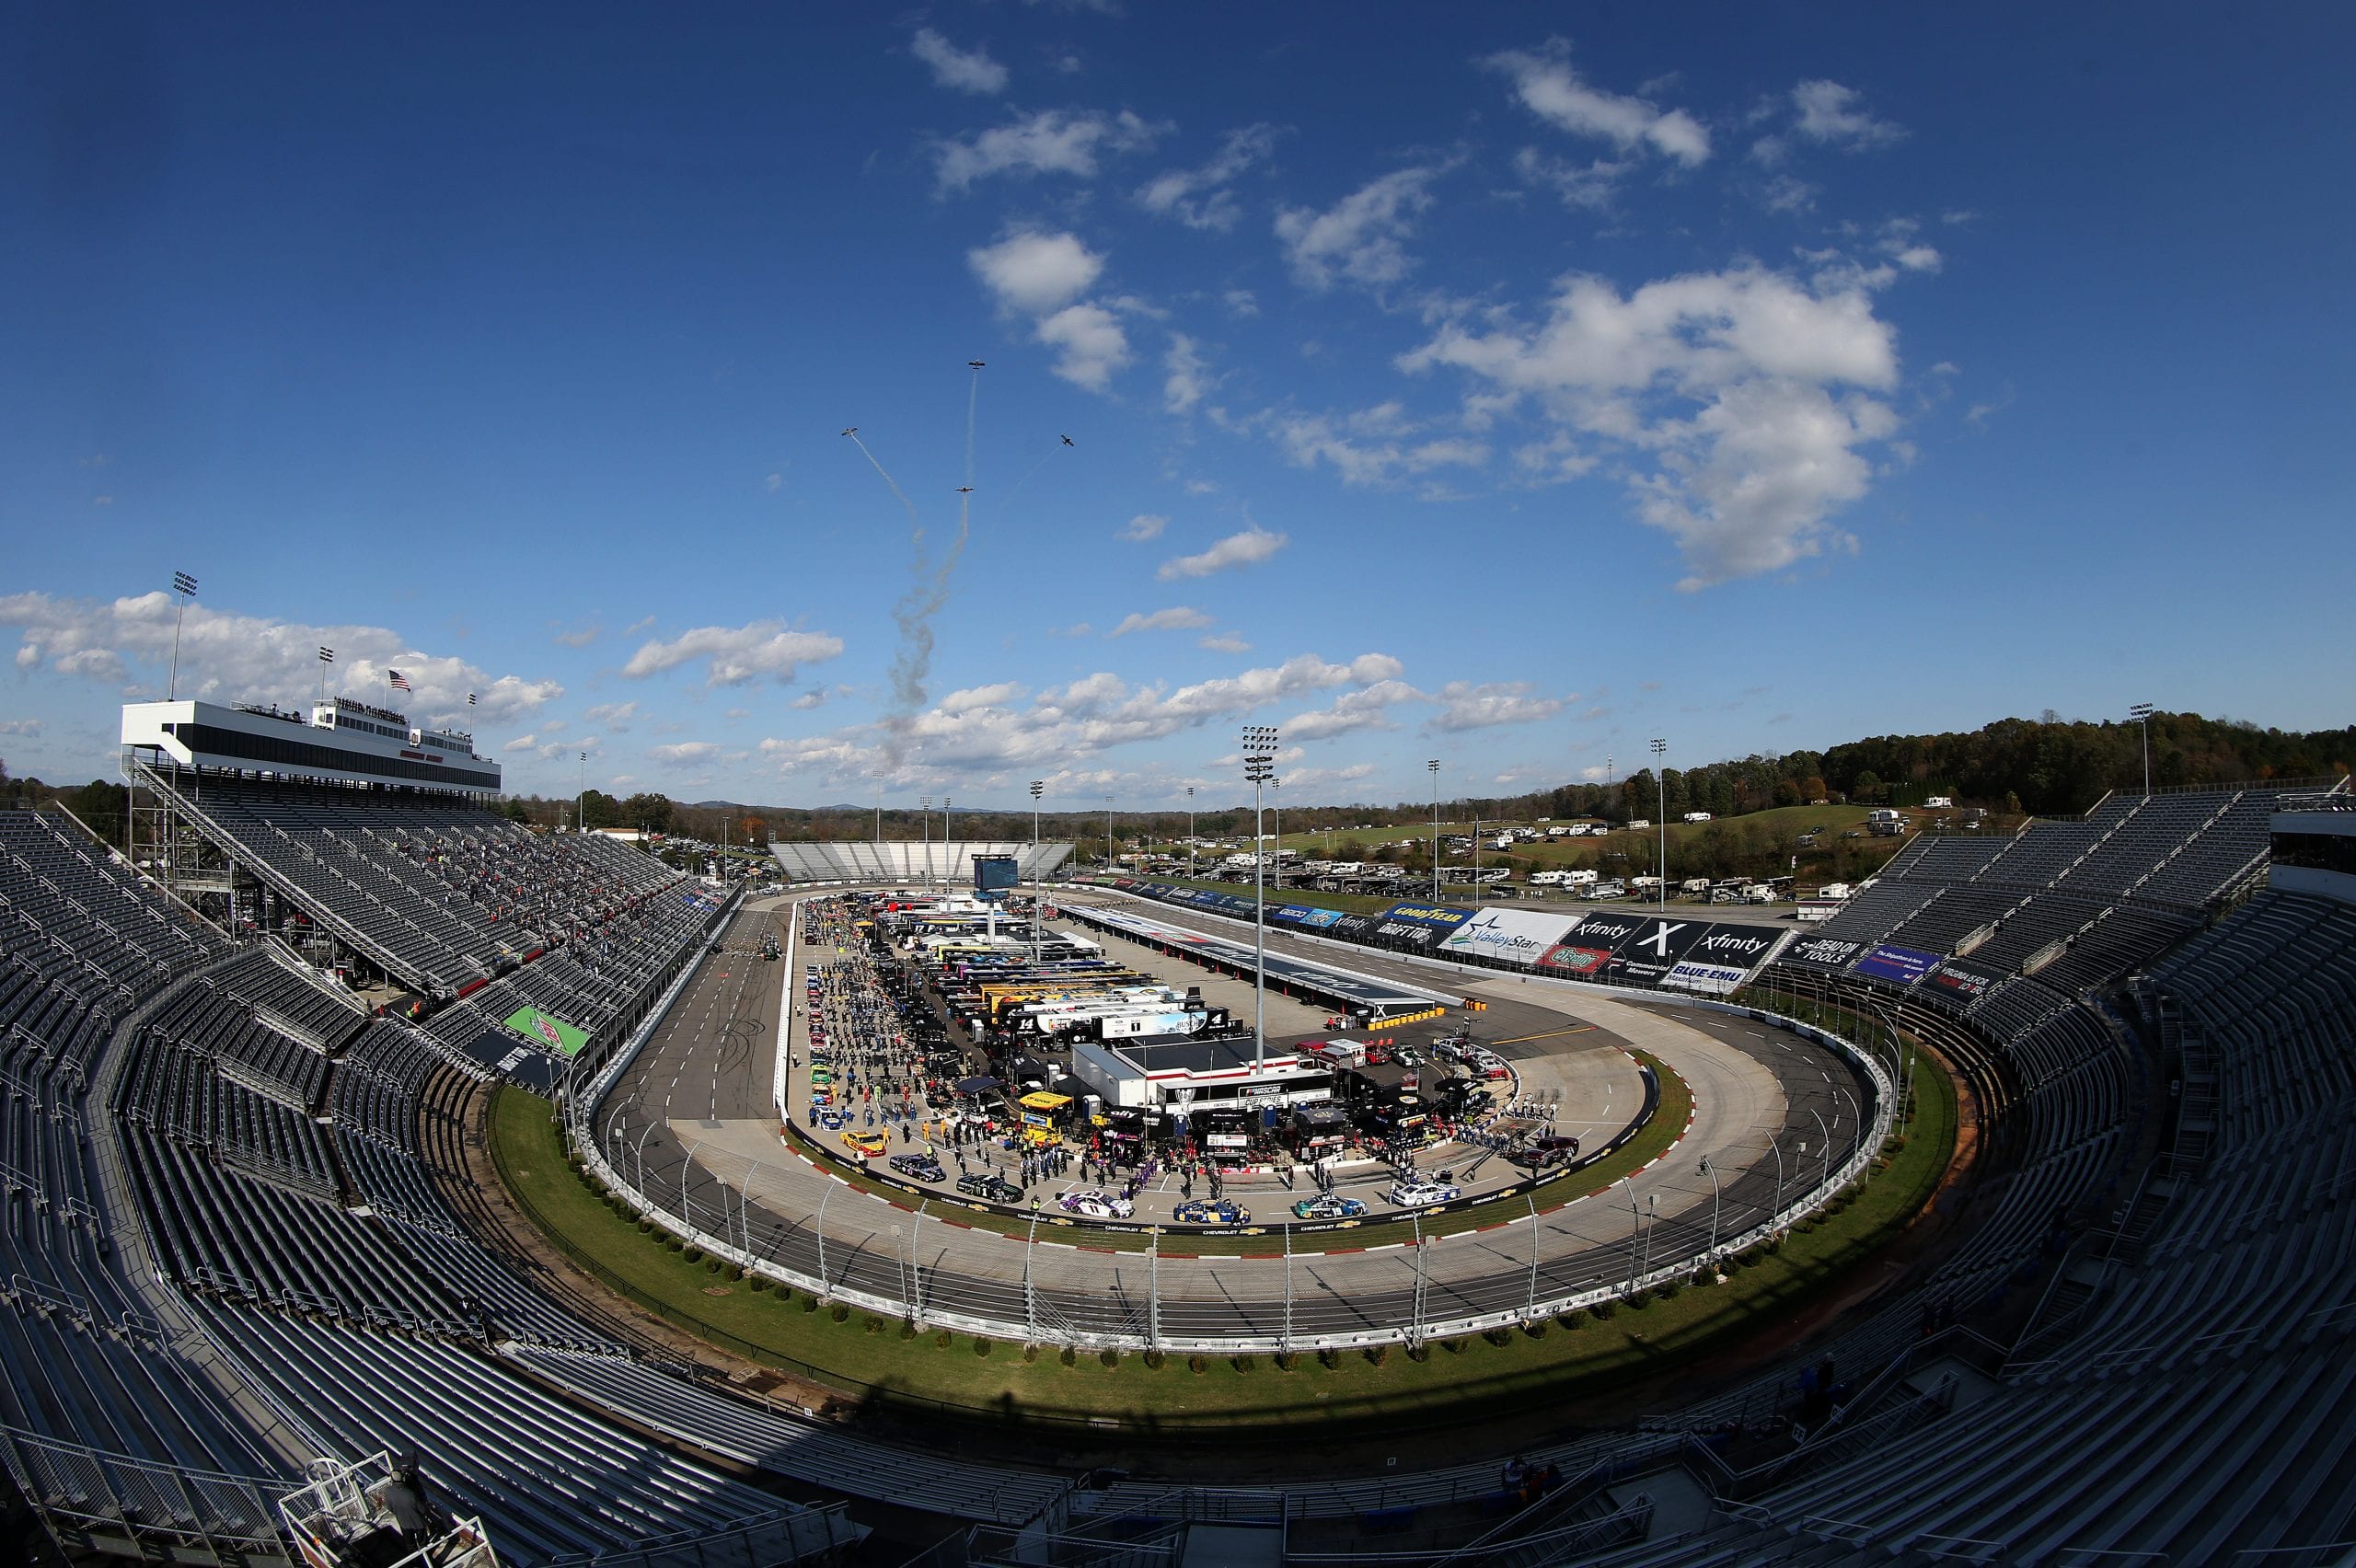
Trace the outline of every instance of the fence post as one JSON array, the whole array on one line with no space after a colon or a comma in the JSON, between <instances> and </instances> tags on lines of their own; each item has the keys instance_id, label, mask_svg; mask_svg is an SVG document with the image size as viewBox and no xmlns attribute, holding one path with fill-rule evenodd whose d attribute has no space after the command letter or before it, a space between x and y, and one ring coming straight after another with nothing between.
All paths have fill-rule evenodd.
<instances>
[{"instance_id":1,"label":"fence post","mask_svg":"<svg viewBox=\"0 0 2356 1568\"><path fill-rule=\"evenodd\" d=\"M1160 1230L1158 1225L1150 1231L1149 1248L1149 1308L1147 1339L1149 1349L1159 1347L1158 1262Z\"/></svg>"},{"instance_id":2,"label":"fence post","mask_svg":"<svg viewBox=\"0 0 2356 1568\"><path fill-rule=\"evenodd\" d=\"M834 1184L829 1182L813 1223L816 1239L818 1271L822 1298L831 1300L831 1281L826 1267L824 1231L824 1220L826 1209L835 1190Z\"/></svg>"},{"instance_id":3,"label":"fence post","mask_svg":"<svg viewBox=\"0 0 2356 1568\"><path fill-rule=\"evenodd\" d=\"M1281 1348L1287 1355L1291 1352L1294 1297L1293 1288L1293 1253L1291 1239L1292 1226L1288 1223L1284 1228L1285 1256L1285 1308Z\"/></svg>"},{"instance_id":4,"label":"fence post","mask_svg":"<svg viewBox=\"0 0 2356 1568\"><path fill-rule=\"evenodd\" d=\"M1034 1210L1031 1216L1023 1263L1023 1289L1025 1314L1025 1343L1035 1343L1037 1338L1033 1262L1035 1252L1035 1235L1039 1214Z\"/></svg>"},{"instance_id":5,"label":"fence post","mask_svg":"<svg viewBox=\"0 0 2356 1568\"><path fill-rule=\"evenodd\" d=\"M1539 1216L1533 1191L1528 1197L1531 1225L1531 1252L1526 1316L1534 1317L1540 1262L1540 1226Z\"/></svg>"}]
</instances>

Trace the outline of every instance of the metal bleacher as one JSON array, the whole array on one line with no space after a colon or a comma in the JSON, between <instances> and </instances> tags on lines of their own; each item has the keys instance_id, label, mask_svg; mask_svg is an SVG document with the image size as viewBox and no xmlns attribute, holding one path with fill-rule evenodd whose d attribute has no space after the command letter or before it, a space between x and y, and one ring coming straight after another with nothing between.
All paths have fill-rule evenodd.
<instances>
[{"instance_id":1,"label":"metal bleacher","mask_svg":"<svg viewBox=\"0 0 2356 1568\"><path fill-rule=\"evenodd\" d=\"M888 882L953 887L971 885L973 856L1011 856L1016 859L1018 879L1025 882L1050 880L1070 859L1073 847L1068 842L1043 842L1035 847L1026 841L939 841L929 843L894 840L817 843L772 842L769 847L786 880L792 883Z\"/></svg>"}]
</instances>

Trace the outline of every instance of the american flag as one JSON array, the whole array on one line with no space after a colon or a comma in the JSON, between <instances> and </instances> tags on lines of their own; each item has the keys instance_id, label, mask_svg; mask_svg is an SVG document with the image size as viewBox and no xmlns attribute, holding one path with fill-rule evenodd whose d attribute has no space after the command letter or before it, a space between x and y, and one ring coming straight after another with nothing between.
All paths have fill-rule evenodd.
<instances>
[{"instance_id":1,"label":"american flag","mask_svg":"<svg viewBox=\"0 0 2356 1568\"><path fill-rule=\"evenodd\" d=\"M414 691L411 684L406 676L397 670L388 669L387 673L391 686L399 690L407 692Z\"/></svg>"}]
</instances>

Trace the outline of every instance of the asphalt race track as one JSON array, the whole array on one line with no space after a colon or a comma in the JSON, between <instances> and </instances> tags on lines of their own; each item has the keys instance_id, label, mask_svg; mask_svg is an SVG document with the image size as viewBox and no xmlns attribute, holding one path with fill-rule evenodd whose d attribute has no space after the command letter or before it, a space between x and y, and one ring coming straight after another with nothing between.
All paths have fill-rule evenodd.
<instances>
[{"instance_id":1,"label":"asphalt race track","mask_svg":"<svg viewBox=\"0 0 2356 1568\"><path fill-rule=\"evenodd\" d=\"M610 1163L658 1205L792 1272L845 1289L1008 1326L1008 1332L1047 1340L1146 1337L1172 1346L1237 1339L1312 1344L1398 1335L1405 1324L1510 1311L1703 1253L1713 1239L1753 1226L1847 1155L1867 1097L1864 1079L1831 1050L1740 1017L1570 992L1486 972L1465 972L1461 990L1492 1005L1472 1018L1477 1034L1525 1069L1550 1057L1634 1044L1659 1057L1693 1090L1693 1122L1669 1153L1629 1181L1565 1202L1557 1194L1582 1191L1576 1177L1543 1192L1534 1218L1527 1196L1499 1202L1494 1224L1411 1246L1396 1226L1293 1238L1270 1223L1257 1256L1188 1255L1188 1238L1163 1236L1156 1254L1089 1246L1090 1232L1040 1224L1036 1244L958 1222L969 1210L954 1200L889 1202L853 1188L783 1141L770 1099L781 993L814 954L800 953L792 966L761 960L756 945L779 918L773 903L740 912L596 1114L593 1129ZM1270 949L1428 986L1452 983L1449 973L1373 953L1324 948L1271 929ZM1228 1185L1265 1224L1295 1197L1272 1177ZM1208 918L1156 908L1172 924Z\"/></svg>"}]
</instances>

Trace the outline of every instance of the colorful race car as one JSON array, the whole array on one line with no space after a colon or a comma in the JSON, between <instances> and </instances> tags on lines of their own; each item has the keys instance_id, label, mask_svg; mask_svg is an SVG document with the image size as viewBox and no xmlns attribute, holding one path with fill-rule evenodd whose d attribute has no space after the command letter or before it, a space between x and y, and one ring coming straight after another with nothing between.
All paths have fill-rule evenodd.
<instances>
[{"instance_id":1,"label":"colorful race car","mask_svg":"<svg viewBox=\"0 0 2356 1568\"><path fill-rule=\"evenodd\" d=\"M1178 1223L1227 1226L1249 1225L1251 1217L1248 1210L1230 1200L1222 1199L1214 1203L1201 1200L1193 1200L1180 1204L1173 1212L1173 1217Z\"/></svg>"},{"instance_id":2,"label":"colorful race car","mask_svg":"<svg viewBox=\"0 0 2356 1568\"><path fill-rule=\"evenodd\" d=\"M1404 1207L1418 1207L1454 1201L1461 1196L1461 1188L1455 1185L1426 1181L1401 1181L1393 1183L1384 1195L1392 1204Z\"/></svg>"},{"instance_id":3,"label":"colorful race car","mask_svg":"<svg viewBox=\"0 0 2356 1568\"><path fill-rule=\"evenodd\" d=\"M1360 1217L1367 1214L1367 1205L1361 1201L1334 1193L1324 1193L1300 1200L1292 1205L1292 1211L1296 1217L1305 1220L1331 1220Z\"/></svg>"},{"instance_id":4,"label":"colorful race car","mask_svg":"<svg viewBox=\"0 0 2356 1568\"><path fill-rule=\"evenodd\" d=\"M885 1135L874 1131L845 1128L839 1136L843 1144L862 1158L872 1158L884 1153L888 1143Z\"/></svg>"},{"instance_id":5,"label":"colorful race car","mask_svg":"<svg viewBox=\"0 0 2356 1568\"><path fill-rule=\"evenodd\" d=\"M936 1157L930 1154L903 1153L890 1157L888 1163L893 1170L913 1180L927 1182L940 1182L945 1179L945 1172Z\"/></svg>"},{"instance_id":6,"label":"colorful race car","mask_svg":"<svg viewBox=\"0 0 2356 1568\"><path fill-rule=\"evenodd\" d=\"M964 1195L1004 1204L1017 1203L1022 1198L1022 1190L1002 1178L993 1174L971 1173L959 1177L955 1184L956 1191Z\"/></svg>"},{"instance_id":7,"label":"colorful race car","mask_svg":"<svg viewBox=\"0 0 2356 1568\"><path fill-rule=\"evenodd\" d=\"M842 1128L848 1124L848 1113L840 1109L820 1109L814 1119L823 1129L833 1130Z\"/></svg>"},{"instance_id":8,"label":"colorful race car","mask_svg":"<svg viewBox=\"0 0 2356 1568\"><path fill-rule=\"evenodd\" d=\"M1097 1218L1128 1218L1134 1212L1134 1204L1128 1199L1095 1190L1079 1190L1064 1194L1058 1201L1059 1206L1068 1212Z\"/></svg>"}]
</instances>

